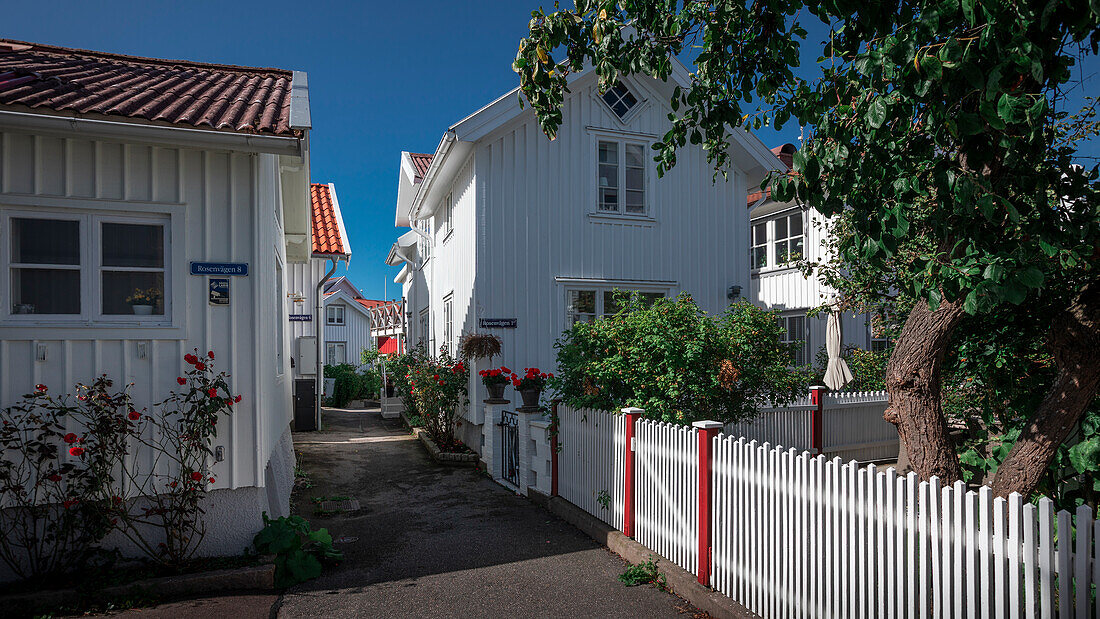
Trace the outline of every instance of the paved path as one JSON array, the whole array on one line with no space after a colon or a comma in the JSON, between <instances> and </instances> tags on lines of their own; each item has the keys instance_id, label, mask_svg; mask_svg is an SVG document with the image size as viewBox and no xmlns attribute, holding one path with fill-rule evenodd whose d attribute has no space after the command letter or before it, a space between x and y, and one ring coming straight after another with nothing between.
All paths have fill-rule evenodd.
<instances>
[{"instance_id":1,"label":"paved path","mask_svg":"<svg viewBox=\"0 0 1100 619\"><path fill-rule=\"evenodd\" d=\"M362 413L325 411L326 430L294 436L300 466L308 473L314 486L298 493L296 511L338 537L358 538L340 545L346 560L319 578L290 589L272 610L282 617L589 617L691 617L696 611L684 600L651 587L625 587L616 578L627 566L621 559L568 524L471 469L445 468L433 463L397 420L383 420L377 412ZM315 517L312 497L344 495L360 500L360 512Z\"/></svg>"}]
</instances>

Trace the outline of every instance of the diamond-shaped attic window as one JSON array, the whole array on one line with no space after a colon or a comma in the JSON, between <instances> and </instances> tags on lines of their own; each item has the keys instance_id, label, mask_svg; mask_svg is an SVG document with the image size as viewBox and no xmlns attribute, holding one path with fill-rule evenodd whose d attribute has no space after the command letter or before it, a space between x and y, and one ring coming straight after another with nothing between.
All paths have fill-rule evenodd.
<instances>
[{"instance_id":1,"label":"diamond-shaped attic window","mask_svg":"<svg viewBox=\"0 0 1100 619\"><path fill-rule=\"evenodd\" d=\"M638 104L638 99L630 92L622 82L616 82L616 84L605 92L602 97L605 102L620 119L624 118L627 113Z\"/></svg>"}]
</instances>

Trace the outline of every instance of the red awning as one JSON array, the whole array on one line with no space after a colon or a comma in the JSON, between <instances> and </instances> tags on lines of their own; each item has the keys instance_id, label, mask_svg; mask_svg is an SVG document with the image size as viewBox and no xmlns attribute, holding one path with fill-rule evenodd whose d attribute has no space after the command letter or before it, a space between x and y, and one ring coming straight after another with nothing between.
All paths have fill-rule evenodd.
<instances>
[{"instance_id":1,"label":"red awning","mask_svg":"<svg viewBox=\"0 0 1100 619\"><path fill-rule=\"evenodd\" d=\"M398 353L398 338L394 337L379 337L378 352L383 355Z\"/></svg>"}]
</instances>

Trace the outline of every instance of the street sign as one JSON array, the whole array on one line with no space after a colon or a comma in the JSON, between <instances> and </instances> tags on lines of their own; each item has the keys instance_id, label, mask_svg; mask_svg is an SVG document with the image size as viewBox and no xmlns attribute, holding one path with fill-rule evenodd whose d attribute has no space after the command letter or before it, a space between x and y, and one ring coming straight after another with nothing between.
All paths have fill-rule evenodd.
<instances>
[{"instance_id":1,"label":"street sign","mask_svg":"<svg viewBox=\"0 0 1100 619\"><path fill-rule=\"evenodd\" d=\"M481 318L479 321L479 328L485 329L498 328L502 328L513 329L517 328L517 318Z\"/></svg>"},{"instance_id":2,"label":"street sign","mask_svg":"<svg viewBox=\"0 0 1100 619\"><path fill-rule=\"evenodd\" d=\"M193 275L211 275L234 276L248 276L248 263L223 263L201 262L190 262L190 273Z\"/></svg>"}]
</instances>

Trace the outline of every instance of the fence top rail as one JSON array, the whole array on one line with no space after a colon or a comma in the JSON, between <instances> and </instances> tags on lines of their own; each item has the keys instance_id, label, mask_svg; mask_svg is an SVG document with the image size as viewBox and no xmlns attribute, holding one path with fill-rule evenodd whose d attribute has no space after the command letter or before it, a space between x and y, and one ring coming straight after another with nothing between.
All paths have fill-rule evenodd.
<instances>
[{"instance_id":1,"label":"fence top rail","mask_svg":"<svg viewBox=\"0 0 1100 619\"><path fill-rule=\"evenodd\" d=\"M884 403L889 401L888 391L856 391L854 392L835 392L825 394L824 401L825 406L836 405L844 405L860 403Z\"/></svg>"}]
</instances>

